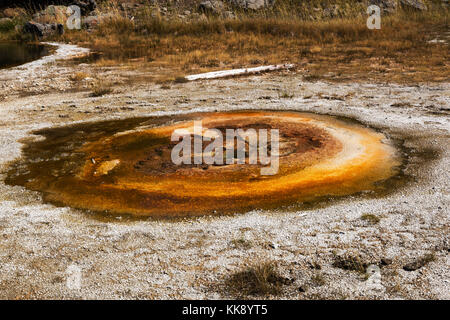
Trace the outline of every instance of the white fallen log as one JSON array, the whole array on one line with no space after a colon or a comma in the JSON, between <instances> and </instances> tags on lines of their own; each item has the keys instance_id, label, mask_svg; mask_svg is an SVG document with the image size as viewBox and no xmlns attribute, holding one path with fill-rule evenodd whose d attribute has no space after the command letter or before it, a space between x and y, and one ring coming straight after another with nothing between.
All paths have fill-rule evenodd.
<instances>
[{"instance_id":1,"label":"white fallen log","mask_svg":"<svg viewBox=\"0 0 450 320\"><path fill-rule=\"evenodd\" d=\"M211 79L242 75L253 74L263 72L273 71L285 69L290 69L294 67L294 64L283 64L279 65L274 65L264 66L249 68L244 68L228 70L218 71L198 74L190 75L186 76L185 78L190 81L205 79Z\"/></svg>"}]
</instances>

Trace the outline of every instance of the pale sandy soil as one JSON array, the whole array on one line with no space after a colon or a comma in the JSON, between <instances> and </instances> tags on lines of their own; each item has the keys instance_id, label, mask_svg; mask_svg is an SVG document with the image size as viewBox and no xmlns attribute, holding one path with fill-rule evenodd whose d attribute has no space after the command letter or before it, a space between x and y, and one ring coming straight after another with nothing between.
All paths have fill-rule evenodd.
<instances>
[{"instance_id":1,"label":"pale sandy soil","mask_svg":"<svg viewBox=\"0 0 450 320\"><path fill-rule=\"evenodd\" d=\"M69 76L78 71L88 72L93 68L86 64L75 67L59 62L37 66L27 77L17 77L25 70L17 68L0 72L0 298L126 298L192 298L207 299L230 298L221 286L225 278L248 263L270 260L277 261L281 273L292 281L278 298L305 299L332 298L450 299L449 231L450 103L450 83L410 86L402 86L389 84L304 82L301 73L287 71L235 79L198 81L171 85L169 89L153 83L119 84L124 77L122 69L111 68L101 71L102 77L118 81L113 93L99 98L89 97L88 91L74 90ZM197 218L177 222L161 221L100 221L78 211L42 203L40 194L3 184L8 163L21 155L20 139L29 137L32 129L63 125L77 122L196 111L231 110L236 109L267 109L307 111L351 117L381 130L392 139L404 139L404 146L410 148L404 172L410 179L404 186L383 197L354 196L300 211L284 212L257 211L234 216ZM374 285L362 274L333 267L334 254L351 253L361 255L365 262L377 264L390 259L392 263L381 267L381 281ZM67 268L73 265L79 266L82 276L81 289L70 289L66 286ZM415 271L405 271L402 266L428 253L434 253L435 260ZM362 214L374 214L381 218L379 223L372 225L360 219ZM251 248L235 248L233 240L244 239L251 243ZM325 281L319 285L311 279L318 274ZM281 98L283 92L293 94L293 98ZM321 266L320 271L310 266L315 262Z\"/></svg>"}]
</instances>

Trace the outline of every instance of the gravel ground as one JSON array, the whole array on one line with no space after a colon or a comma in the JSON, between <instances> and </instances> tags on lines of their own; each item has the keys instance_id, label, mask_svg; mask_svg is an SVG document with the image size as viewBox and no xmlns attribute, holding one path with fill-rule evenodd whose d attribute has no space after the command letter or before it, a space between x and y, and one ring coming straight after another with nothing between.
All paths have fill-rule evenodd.
<instances>
[{"instance_id":1,"label":"gravel ground","mask_svg":"<svg viewBox=\"0 0 450 320\"><path fill-rule=\"evenodd\" d=\"M49 64L39 64L38 71L29 72L27 77L19 77L28 67L0 71L0 159L0 298L35 299L61 298L66 299L136 299L209 299L232 298L223 284L225 279L248 264L259 264L265 261L276 261L280 273L289 280L279 296L269 298L308 299L366 299L370 298L411 299L450 299L449 229L450 105L450 83L434 85L403 86L389 84L304 82L300 73L287 71L235 79L207 80L163 86L150 83L116 86L112 94L94 98L86 92L70 91L70 73L89 69L88 65L72 67L54 61ZM32 137L30 130L85 121L93 121L148 115L235 109L266 109L307 111L351 117L385 132L390 137L402 142L407 162L404 168L405 184L382 197L359 195L325 202L307 209L275 212L255 211L235 216L207 217L177 221L102 221L84 212L42 203L40 194L4 184L8 162L21 156L21 139ZM336 256L356 256L366 264L380 265L380 272L372 276L339 268L334 264ZM432 261L412 271L404 266L428 254L432 255ZM70 285L74 270L81 271L81 287ZM361 219L362 214L376 215L380 220L374 223ZM65 57L81 53L73 48L64 52ZM120 70L107 70L107 75L120 77ZM292 94L293 98L284 98L283 91Z\"/></svg>"}]
</instances>

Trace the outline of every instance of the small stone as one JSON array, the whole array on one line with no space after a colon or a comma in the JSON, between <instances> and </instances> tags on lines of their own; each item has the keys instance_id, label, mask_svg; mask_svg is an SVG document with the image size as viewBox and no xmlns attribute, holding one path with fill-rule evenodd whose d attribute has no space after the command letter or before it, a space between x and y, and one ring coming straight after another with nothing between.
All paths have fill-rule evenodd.
<instances>
[{"instance_id":1,"label":"small stone","mask_svg":"<svg viewBox=\"0 0 450 320\"><path fill-rule=\"evenodd\" d=\"M106 161L100 164L95 173L94 176L106 175L118 165L120 164L120 160L116 159L117 160Z\"/></svg>"},{"instance_id":2,"label":"small stone","mask_svg":"<svg viewBox=\"0 0 450 320\"><path fill-rule=\"evenodd\" d=\"M279 245L275 243L271 242L267 245L270 245L268 246L274 249L278 249Z\"/></svg>"},{"instance_id":3,"label":"small stone","mask_svg":"<svg viewBox=\"0 0 450 320\"><path fill-rule=\"evenodd\" d=\"M427 254L423 256L418 258L411 262L403 266L403 270L408 271L415 271L421 268L427 264L435 260L435 258L434 254L430 253L432 254Z\"/></svg>"}]
</instances>

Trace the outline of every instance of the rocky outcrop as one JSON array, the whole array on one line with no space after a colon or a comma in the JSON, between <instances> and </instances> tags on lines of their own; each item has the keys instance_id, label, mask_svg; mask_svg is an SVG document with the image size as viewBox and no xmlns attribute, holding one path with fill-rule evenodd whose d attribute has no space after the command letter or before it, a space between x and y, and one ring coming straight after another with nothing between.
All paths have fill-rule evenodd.
<instances>
[{"instance_id":1,"label":"rocky outcrop","mask_svg":"<svg viewBox=\"0 0 450 320\"><path fill-rule=\"evenodd\" d=\"M370 4L379 6L382 12L385 13L393 13L397 10L398 4L397 6L397 1L393 0L372 0L368 3Z\"/></svg>"},{"instance_id":2,"label":"rocky outcrop","mask_svg":"<svg viewBox=\"0 0 450 320\"><path fill-rule=\"evenodd\" d=\"M417 10L422 11L427 10L427 6L425 5L423 1L419 0L370 0L368 4L373 4L379 6L384 13L393 13L400 7L407 10Z\"/></svg>"},{"instance_id":3,"label":"rocky outcrop","mask_svg":"<svg viewBox=\"0 0 450 320\"><path fill-rule=\"evenodd\" d=\"M72 13L68 6L58 5L50 5L43 10L37 12L33 15L33 19L30 23L26 32L32 33L41 37L45 37L45 32L40 32L43 26L65 25ZM82 16L82 23L84 27L89 29L99 24L100 18L97 16L92 15L86 16L86 14L93 11L96 6L96 2L93 0L85 0L81 1L75 0L67 1L68 4L79 6ZM44 33L44 35L40 34Z\"/></svg>"},{"instance_id":4,"label":"rocky outcrop","mask_svg":"<svg viewBox=\"0 0 450 320\"><path fill-rule=\"evenodd\" d=\"M410 9L422 11L427 10L427 7L422 1L418 0L400 0L400 5L405 9Z\"/></svg>"},{"instance_id":5,"label":"rocky outcrop","mask_svg":"<svg viewBox=\"0 0 450 320\"><path fill-rule=\"evenodd\" d=\"M76 5L80 7L82 16L83 15L86 15L95 10L97 6L96 1L94 0L76 0L68 2L73 2L69 5Z\"/></svg>"},{"instance_id":6,"label":"rocky outcrop","mask_svg":"<svg viewBox=\"0 0 450 320\"><path fill-rule=\"evenodd\" d=\"M23 7L28 9L37 10L44 8L50 5L55 5L59 6L61 5L65 6L76 5L80 7L82 15L86 15L96 9L97 5L95 0L38 0L34 1L26 0L2 0L0 3L0 8L15 7Z\"/></svg>"},{"instance_id":7,"label":"rocky outcrop","mask_svg":"<svg viewBox=\"0 0 450 320\"><path fill-rule=\"evenodd\" d=\"M247 10L256 10L273 6L275 2L275 0L230 0L230 3L234 6Z\"/></svg>"},{"instance_id":8,"label":"rocky outcrop","mask_svg":"<svg viewBox=\"0 0 450 320\"><path fill-rule=\"evenodd\" d=\"M218 0L203 0L199 5L199 10L200 10L206 13L210 13L219 14L224 11L224 5L222 1Z\"/></svg>"},{"instance_id":9,"label":"rocky outcrop","mask_svg":"<svg viewBox=\"0 0 450 320\"><path fill-rule=\"evenodd\" d=\"M33 21L36 22L43 24L55 23L59 23L63 24L66 22L68 18L71 14L68 13L68 7L64 6L49 5L46 9L45 9L41 11L37 12L33 15Z\"/></svg>"},{"instance_id":10,"label":"rocky outcrop","mask_svg":"<svg viewBox=\"0 0 450 320\"><path fill-rule=\"evenodd\" d=\"M60 35L64 33L64 26L61 24L55 24L57 23L49 24L43 24L31 21L26 23L22 29L23 33L30 34L38 38L44 38L53 35L57 34Z\"/></svg>"}]
</instances>

